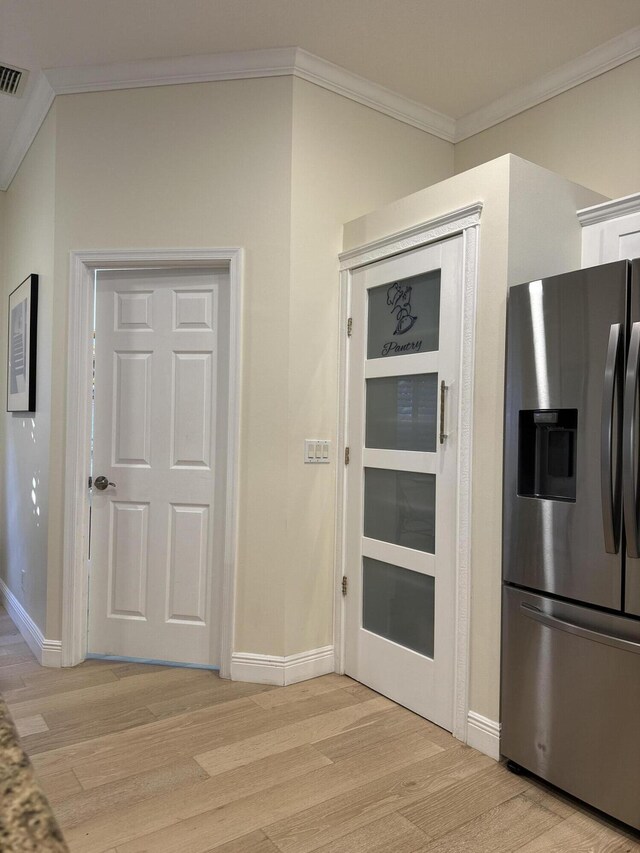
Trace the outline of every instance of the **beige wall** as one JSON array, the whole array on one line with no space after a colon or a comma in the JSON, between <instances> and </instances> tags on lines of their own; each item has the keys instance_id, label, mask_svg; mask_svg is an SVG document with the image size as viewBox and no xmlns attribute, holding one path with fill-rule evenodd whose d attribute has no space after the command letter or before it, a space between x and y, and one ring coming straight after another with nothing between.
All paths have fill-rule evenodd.
<instances>
[{"instance_id":1,"label":"beige wall","mask_svg":"<svg viewBox=\"0 0 640 853\"><path fill-rule=\"evenodd\" d=\"M25 605L50 640L60 638L62 570L66 385L63 356L67 343L69 251L82 249L240 246L245 248L239 560L235 651L282 655L331 643L335 464L322 468L302 465L304 437L336 437L338 260L342 221L452 173L453 146L315 86L285 77L58 96L54 117L43 127L7 194L7 233L11 235L10 279L24 254L47 281L50 304L39 319L45 343L42 399L52 408L39 466L49 504L40 535L26 555L11 556L11 565L38 563L42 582ZM29 541L26 532L13 526L4 550L9 555ZM31 499L22 470L16 482L20 504ZM31 466L30 448L19 446L20 465ZM13 567L8 574L13 591L20 587ZM59 356L51 376L51 347ZM41 175L45 163L49 184Z\"/></svg>"},{"instance_id":2,"label":"beige wall","mask_svg":"<svg viewBox=\"0 0 640 853\"><path fill-rule=\"evenodd\" d=\"M504 353L507 287L537 276L557 273L580 266L581 234L575 210L602 200L600 196L509 154L412 195L345 226L345 251L477 202L483 203L479 243L475 344L474 396L472 434L471 614L470 655L470 709L490 719L499 720L499 688L502 532L502 460Z\"/></svg>"},{"instance_id":3,"label":"beige wall","mask_svg":"<svg viewBox=\"0 0 640 853\"><path fill-rule=\"evenodd\" d=\"M199 247L241 246L246 248L243 329L242 418L237 637L238 649L282 654L284 646L283 603L286 520L281 508L286 502L288 375L288 313L290 232L292 79L284 77L62 96L58 100L55 348L59 353L66 350L67 283L69 250L90 248ZM50 603L61 587L65 381L62 370L54 377L51 469L52 483L51 541L49 555ZM47 628L49 636L59 636L60 627L53 614Z\"/></svg>"},{"instance_id":4,"label":"beige wall","mask_svg":"<svg viewBox=\"0 0 640 853\"><path fill-rule=\"evenodd\" d=\"M459 173L508 152L521 156L611 198L616 198L640 191L640 58L637 58L470 138L455 145L455 172Z\"/></svg>"},{"instance_id":5,"label":"beige wall","mask_svg":"<svg viewBox=\"0 0 640 853\"><path fill-rule=\"evenodd\" d=\"M340 461L335 458L338 402L338 330L339 300L338 254L341 250L343 222L453 174L453 145L309 83L295 79L293 116L291 298L290 302L289 449L288 531L289 569L287 588L287 654L331 644L334 570L335 470ZM303 464L304 438L328 438L332 440L333 462L330 466Z\"/></svg>"},{"instance_id":6,"label":"beige wall","mask_svg":"<svg viewBox=\"0 0 640 853\"><path fill-rule=\"evenodd\" d=\"M503 308L508 283L580 263L577 224L565 229L574 208L600 200L539 169L510 156L445 181L453 172L453 146L311 84L286 77L60 96L3 200L5 248L2 265L5 292L32 271L40 272L44 296L40 319L39 408L33 442L29 422L3 415L7 535L0 570L20 598L20 566L30 566L23 602L49 639L60 638L66 385L60 356L66 351L69 251L80 249L242 245L246 251L243 344L239 567L235 651L286 656L331 643L337 415L338 289L337 261L343 222L380 207L380 211L357 221L346 229L347 248L481 199L483 204L477 327L473 535L472 708L496 719L499 636L500 495ZM334 458L330 466L303 465L303 438L331 438ZM31 477L38 468L39 528L31 513ZM52 372L51 352L59 354Z\"/></svg>"},{"instance_id":7,"label":"beige wall","mask_svg":"<svg viewBox=\"0 0 640 853\"><path fill-rule=\"evenodd\" d=\"M1 284L0 295L0 388L6 394L7 302L9 293L31 273L39 273L39 291L36 412L32 415L8 414L2 400L2 473L0 495L3 546L0 550L0 575L44 633L46 627L49 478L52 348L52 320L54 300L54 245L56 109L53 105L18 174L3 197L4 219L3 238L4 250L0 259Z\"/></svg>"}]
</instances>

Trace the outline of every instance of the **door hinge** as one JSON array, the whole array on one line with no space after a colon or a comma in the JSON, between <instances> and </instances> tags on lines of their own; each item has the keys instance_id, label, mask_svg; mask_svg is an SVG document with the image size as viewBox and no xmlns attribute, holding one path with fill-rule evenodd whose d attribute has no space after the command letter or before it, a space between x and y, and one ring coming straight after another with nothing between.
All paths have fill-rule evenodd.
<instances>
[{"instance_id":1,"label":"door hinge","mask_svg":"<svg viewBox=\"0 0 640 853\"><path fill-rule=\"evenodd\" d=\"M347 595L348 585L348 581L347 576L343 576L342 579L342 586L341 584L342 591L342 595L345 596Z\"/></svg>"},{"instance_id":2,"label":"door hinge","mask_svg":"<svg viewBox=\"0 0 640 853\"><path fill-rule=\"evenodd\" d=\"M350 337L352 336L352 332L353 322L352 318L348 318L347 323L347 336Z\"/></svg>"},{"instance_id":3,"label":"door hinge","mask_svg":"<svg viewBox=\"0 0 640 853\"><path fill-rule=\"evenodd\" d=\"M345 465L349 465L350 459L350 449L349 447L345 447L345 451L344 462Z\"/></svg>"}]
</instances>

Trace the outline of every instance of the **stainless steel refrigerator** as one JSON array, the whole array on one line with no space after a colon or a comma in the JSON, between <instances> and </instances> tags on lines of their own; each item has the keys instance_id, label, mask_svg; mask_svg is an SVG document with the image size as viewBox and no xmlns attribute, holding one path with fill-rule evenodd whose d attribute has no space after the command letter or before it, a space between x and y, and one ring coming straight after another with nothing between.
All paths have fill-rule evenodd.
<instances>
[{"instance_id":1,"label":"stainless steel refrigerator","mask_svg":"<svg viewBox=\"0 0 640 853\"><path fill-rule=\"evenodd\" d=\"M502 731L501 750L515 769L522 767L622 821L640 829L640 585L639 474L640 260L613 263L511 287L508 300L503 531Z\"/></svg>"}]
</instances>

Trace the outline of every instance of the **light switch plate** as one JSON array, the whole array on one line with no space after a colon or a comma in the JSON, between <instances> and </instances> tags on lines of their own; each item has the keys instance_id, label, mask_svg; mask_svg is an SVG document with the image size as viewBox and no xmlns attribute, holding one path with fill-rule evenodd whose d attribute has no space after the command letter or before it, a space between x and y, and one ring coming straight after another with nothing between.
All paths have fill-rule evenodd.
<instances>
[{"instance_id":1,"label":"light switch plate","mask_svg":"<svg viewBox=\"0 0 640 853\"><path fill-rule=\"evenodd\" d=\"M305 464L328 464L330 461L330 440L305 439L304 458Z\"/></svg>"}]
</instances>

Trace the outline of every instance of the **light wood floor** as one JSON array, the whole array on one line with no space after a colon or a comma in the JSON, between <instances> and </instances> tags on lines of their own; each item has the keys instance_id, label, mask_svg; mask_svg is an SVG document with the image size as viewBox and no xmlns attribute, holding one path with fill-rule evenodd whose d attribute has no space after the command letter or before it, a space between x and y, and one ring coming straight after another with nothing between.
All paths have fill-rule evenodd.
<instances>
[{"instance_id":1,"label":"light wood floor","mask_svg":"<svg viewBox=\"0 0 640 853\"><path fill-rule=\"evenodd\" d=\"M211 672L108 662L90 661L72 670L41 669L3 610L0 614L0 686L19 727L22 740L74 853L210 853L460 853L551 853L619 853L640 850L640 841L526 778L513 776L504 767L452 738L449 734L344 676L329 675L283 689L223 681Z\"/></svg>"}]
</instances>

